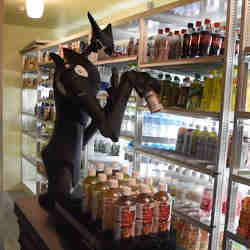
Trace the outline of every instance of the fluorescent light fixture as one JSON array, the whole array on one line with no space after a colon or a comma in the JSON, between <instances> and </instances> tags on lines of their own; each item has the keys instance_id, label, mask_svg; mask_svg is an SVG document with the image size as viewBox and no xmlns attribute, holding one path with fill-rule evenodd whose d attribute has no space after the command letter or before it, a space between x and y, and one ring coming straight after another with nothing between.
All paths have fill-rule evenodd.
<instances>
[{"instance_id":1,"label":"fluorescent light fixture","mask_svg":"<svg viewBox=\"0 0 250 250\"><path fill-rule=\"evenodd\" d=\"M44 0L26 0L26 12L28 17L33 18L41 18L43 16L44 8Z\"/></svg>"}]
</instances>

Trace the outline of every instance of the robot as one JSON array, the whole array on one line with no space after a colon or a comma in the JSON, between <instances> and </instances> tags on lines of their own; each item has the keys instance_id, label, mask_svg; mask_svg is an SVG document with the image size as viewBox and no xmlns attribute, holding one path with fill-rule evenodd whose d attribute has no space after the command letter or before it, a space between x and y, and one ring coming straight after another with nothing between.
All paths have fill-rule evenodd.
<instances>
[{"instance_id":1,"label":"robot","mask_svg":"<svg viewBox=\"0 0 250 250\"><path fill-rule=\"evenodd\" d=\"M90 43L81 54L77 53L72 50L65 48L63 49L64 59L52 52L50 55L55 64L55 70L53 83L56 111L56 119L53 134L48 144L42 152L42 157L48 178L48 192L39 196L39 202L41 206L48 210L53 209L56 201L73 204L72 191L78 184L80 176L81 156L82 147L85 146L95 133L99 130L102 135L109 138L115 143L119 140L121 125L126 106L132 90L134 88L140 97L145 98L152 111L159 111L161 107L156 94L160 92L160 85L158 81L150 77L150 75L144 72L129 71L122 74L119 82L115 69L111 78L111 86L108 90L109 97L106 106L102 109L96 96L100 82L100 76L97 67L88 60L88 56L92 53L96 53L102 48L107 55L111 56L114 50L114 46L111 23L102 31L90 13L88 13L88 18L91 24L92 30L92 38ZM90 123L87 127L88 118L92 118Z\"/></svg>"}]
</instances>

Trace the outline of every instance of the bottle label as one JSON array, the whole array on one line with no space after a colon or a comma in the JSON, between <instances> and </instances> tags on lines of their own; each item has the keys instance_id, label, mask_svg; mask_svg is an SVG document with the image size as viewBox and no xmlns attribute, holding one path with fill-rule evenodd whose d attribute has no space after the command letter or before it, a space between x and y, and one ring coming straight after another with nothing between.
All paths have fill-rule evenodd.
<instances>
[{"instance_id":1,"label":"bottle label","mask_svg":"<svg viewBox=\"0 0 250 250\"><path fill-rule=\"evenodd\" d=\"M172 206L171 201L167 202L163 202L157 201L155 203L154 226L154 233L162 232L170 230L170 225Z\"/></svg>"},{"instance_id":2,"label":"bottle label","mask_svg":"<svg viewBox=\"0 0 250 250\"><path fill-rule=\"evenodd\" d=\"M114 205L117 200L120 197L116 196L118 197L103 197L103 216L102 225L103 231L110 230L114 229L113 228L114 222Z\"/></svg>"},{"instance_id":3,"label":"bottle label","mask_svg":"<svg viewBox=\"0 0 250 250\"><path fill-rule=\"evenodd\" d=\"M115 240L125 239L127 238L134 237L135 235L135 221L136 209L136 205L130 206L121 206L117 205L116 207L115 205L115 211L114 215L115 219L114 228L114 236Z\"/></svg>"},{"instance_id":4,"label":"bottle label","mask_svg":"<svg viewBox=\"0 0 250 250\"><path fill-rule=\"evenodd\" d=\"M85 213L89 211L89 206L88 201L89 203L89 197L88 192L89 184L84 184L83 187L83 212Z\"/></svg>"},{"instance_id":5,"label":"bottle label","mask_svg":"<svg viewBox=\"0 0 250 250\"><path fill-rule=\"evenodd\" d=\"M149 234L153 232L153 226L154 208L154 203L144 204L137 203L136 208L136 226L135 230L136 232L136 236L146 235Z\"/></svg>"}]
</instances>

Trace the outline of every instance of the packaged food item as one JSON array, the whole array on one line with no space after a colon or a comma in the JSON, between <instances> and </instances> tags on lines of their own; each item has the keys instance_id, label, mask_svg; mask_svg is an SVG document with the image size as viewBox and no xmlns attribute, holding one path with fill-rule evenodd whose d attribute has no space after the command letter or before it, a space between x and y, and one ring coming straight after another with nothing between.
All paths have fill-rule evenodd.
<instances>
[{"instance_id":1,"label":"packaged food item","mask_svg":"<svg viewBox=\"0 0 250 250\"><path fill-rule=\"evenodd\" d=\"M83 212L85 213L89 213L90 211L90 203L88 203L92 201L90 201L89 192L89 186L91 185L95 185L96 183L96 170L92 168L88 170L88 177L84 179L83 184L82 182L83 192Z\"/></svg>"},{"instance_id":2,"label":"packaged food item","mask_svg":"<svg viewBox=\"0 0 250 250\"><path fill-rule=\"evenodd\" d=\"M92 190L92 198L91 213L92 217L91 215L93 221L101 220L102 218L103 211L102 210L102 199L102 192L108 190L109 188L108 184L107 183L107 178L105 174L101 173L98 176L98 181L95 185Z\"/></svg>"},{"instance_id":3,"label":"packaged food item","mask_svg":"<svg viewBox=\"0 0 250 250\"><path fill-rule=\"evenodd\" d=\"M144 184L141 184L141 188L140 193L138 196L136 200L136 221L135 234L136 236L140 236L149 234L153 232L153 227L154 207L155 207L154 202L151 195L150 194L150 190L148 186Z\"/></svg>"},{"instance_id":4,"label":"packaged food item","mask_svg":"<svg viewBox=\"0 0 250 250\"><path fill-rule=\"evenodd\" d=\"M115 216L115 204L117 201L121 196L121 190L118 185L118 181L114 179L110 179L109 182L110 189L103 193L102 202L103 209L102 226L102 230L105 231L109 230L113 230L113 228L115 221L114 214Z\"/></svg>"},{"instance_id":5,"label":"packaged food item","mask_svg":"<svg viewBox=\"0 0 250 250\"><path fill-rule=\"evenodd\" d=\"M170 229L171 216L172 208L172 200L171 196L167 193L167 185L163 183L159 183L159 190L154 196L155 203L154 216L154 221L153 232L156 233L162 232L171 230Z\"/></svg>"},{"instance_id":6,"label":"packaged food item","mask_svg":"<svg viewBox=\"0 0 250 250\"><path fill-rule=\"evenodd\" d=\"M136 203L135 201L131 195L131 188L127 187L123 187L123 194L115 204L114 217L114 222L115 220L113 232L115 241L116 240L120 240L134 237L135 235L135 231L136 209Z\"/></svg>"}]
</instances>

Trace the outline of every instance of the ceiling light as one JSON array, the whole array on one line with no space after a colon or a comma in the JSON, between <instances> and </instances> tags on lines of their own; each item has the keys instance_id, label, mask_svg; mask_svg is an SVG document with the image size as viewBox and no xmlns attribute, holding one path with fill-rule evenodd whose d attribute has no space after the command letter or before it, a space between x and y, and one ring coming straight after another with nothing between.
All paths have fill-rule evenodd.
<instances>
[{"instance_id":1,"label":"ceiling light","mask_svg":"<svg viewBox=\"0 0 250 250\"><path fill-rule=\"evenodd\" d=\"M33 18L41 18L43 16L44 8L44 0L26 0L26 12L28 17Z\"/></svg>"}]
</instances>

